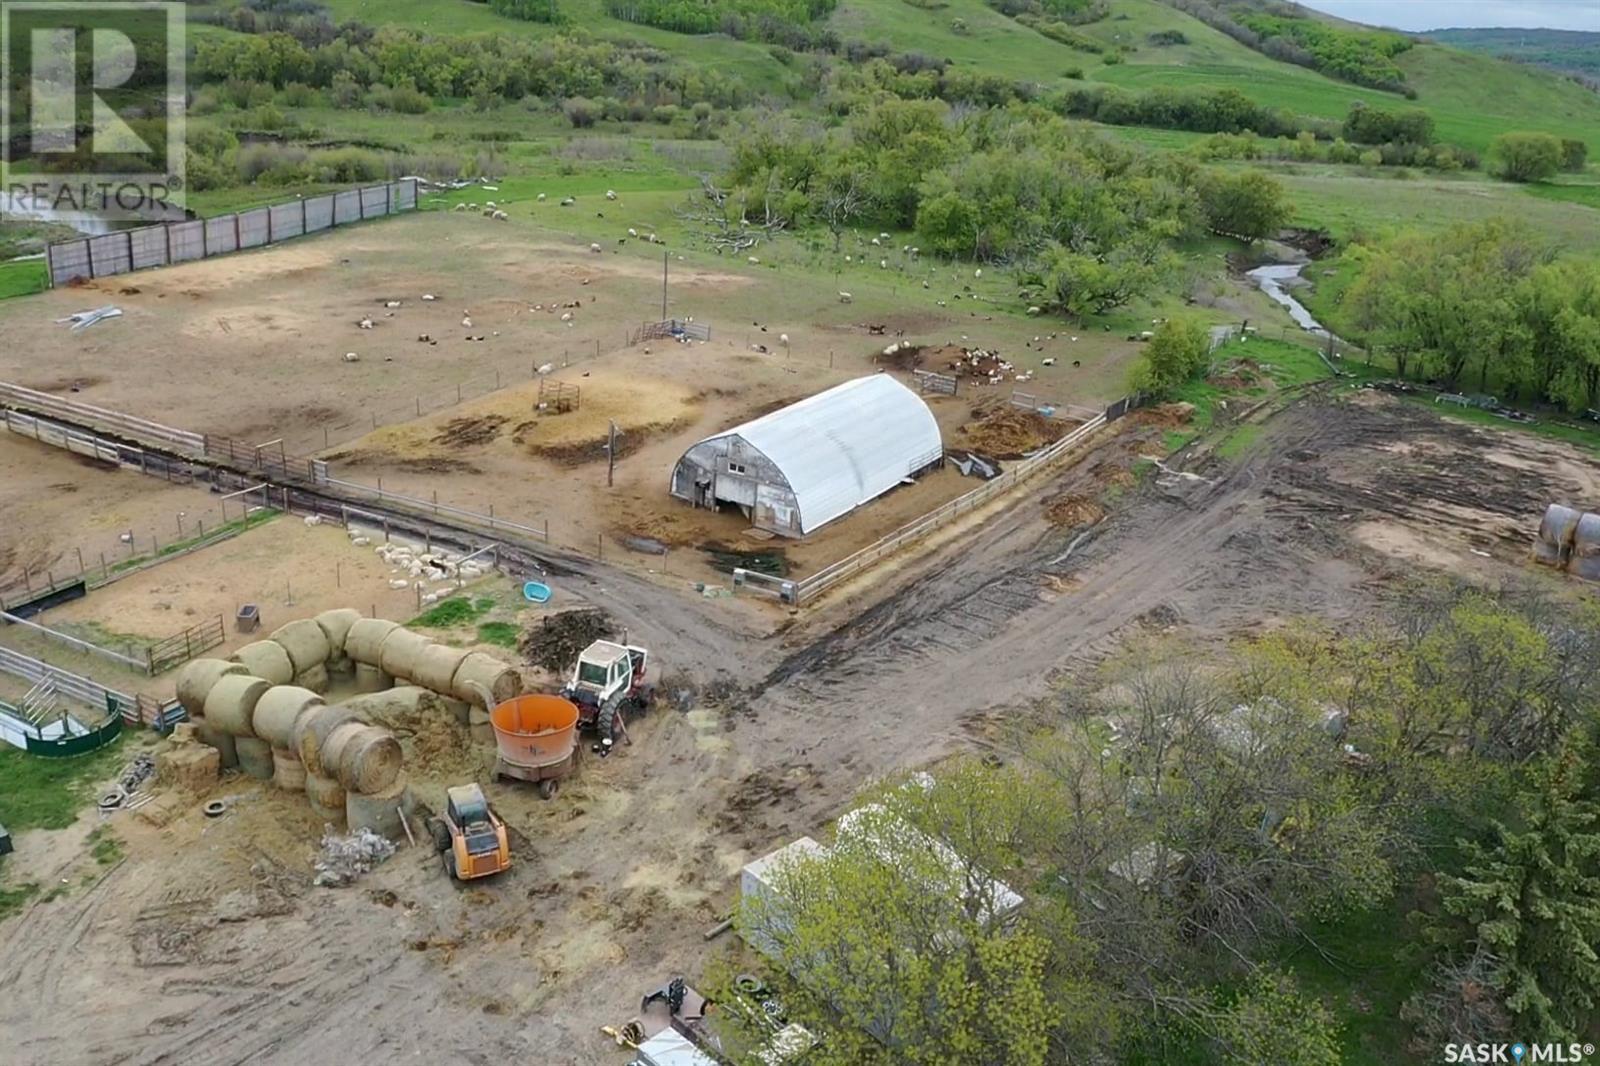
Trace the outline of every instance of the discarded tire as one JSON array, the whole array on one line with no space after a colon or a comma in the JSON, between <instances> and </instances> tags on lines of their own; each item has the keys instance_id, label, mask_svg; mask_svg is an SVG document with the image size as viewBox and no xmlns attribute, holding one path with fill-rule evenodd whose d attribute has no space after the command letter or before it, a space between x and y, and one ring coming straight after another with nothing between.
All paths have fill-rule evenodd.
<instances>
[{"instance_id":1,"label":"discarded tire","mask_svg":"<svg viewBox=\"0 0 1600 1066\"><path fill-rule=\"evenodd\" d=\"M397 843L406 839L399 812L403 809L409 817L416 804L404 776L382 791L366 794L350 791L346 793L346 819L350 830L370 829Z\"/></svg>"},{"instance_id":2,"label":"discarded tire","mask_svg":"<svg viewBox=\"0 0 1600 1066\"><path fill-rule=\"evenodd\" d=\"M325 774L320 757L322 746L331 732L339 725L355 720L355 715L349 711L338 707L323 707L304 715L297 721L295 731L295 745L308 773Z\"/></svg>"},{"instance_id":3,"label":"discarded tire","mask_svg":"<svg viewBox=\"0 0 1600 1066\"><path fill-rule=\"evenodd\" d=\"M303 673L315 667L323 667L331 653L328 638L322 627L314 619L299 619L285 624L272 632L268 638L282 646L288 654L295 674Z\"/></svg>"},{"instance_id":4,"label":"discarded tire","mask_svg":"<svg viewBox=\"0 0 1600 1066\"><path fill-rule=\"evenodd\" d=\"M450 695L453 691L452 684L455 674L469 653L464 650L434 643L424 648L417 656L414 670L410 678L414 684L427 688L444 695Z\"/></svg>"},{"instance_id":5,"label":"discarded tire","mask_svg":"<svg viewBox=\"0 0 1600 1066\"><path fill-rule=\"evenodd\" d=\"M254 737L252 721L255 708L259 700L272 686L262 678L246 674L224 675L212 686L205 702L204 717L213 727L237 737Z\"/></svg>"},{"instance_id":6,"label":"discarded tire","mask_svg":"<svg viewBox=\"0 0 1600 1066\"><path fill-rule=\"evenodd\" d=\"M295 752L285 748L272 747L274 770L272 779L275 786L283 791L294 792L304 792L307 776L303 764Z\"/></svg>"},{"instance_id":7,"label":"discarded tire","mask_svg":"<svg viewBox=\"0 0 1600 1066\"><path fill-rule=\"evenodd\" d=\"M321 697L310 689L292 685L271 686L259 699L252 718L254 735L267 740L276 748L288 749L294 746L293 729L296 721L307 707L319 705L323 702Z\"/></svg>"},{"instance_id":8,"label":"discarded tire","mask_svg":"<svg viewBox=\"0 0 1600 1066\"><path fill-rule=\"evenodd\" d=\"M360 612L350 608L344 608L325 611L315 616L315 622L322 629L329 648L328 656L330 660L346 656L345 645L350 630L355 623L362 620Z\"/></svg>"},{"instance_id":9,"label":"discarded tire","mask_svg":"<svg viewBox=\"0 0 1600 1066\"><path fill-rule=\"evenodd\" d=\"M365 793L379 793L390 787L400 774L405 761L399 741L388 730L369 726L349 738L344 744L339 754L338 777L347 790Z\"/></svg>"},{"instance_id":10,"label":"discarded tire","mask_svg":"<svg viewBox=\"0 0 1600 1066\"><path fill-rule=\"evenodd\" d=\"M395 684L392 676L382 671L380 667L362 662L356 662L354 668L355 689L359 693L376 693L390 689Z\"/></svg>"},{"instance_id":11,"label":"discarded tire","mask_svg":"<svg viewBox=\"0 0 1600 1066\"><path fill-rule=\"evenodd\" d=\"M383 640L378 663L385 672L397 678L411 679L415 677L418 664L423 654L434 643L429 638L398 627Z\"/></svg>"},{"instance_id":12,"label":"discarded tire","mask_svg":"<svg viewBox=\"0 0 1600 1066\"><path fill-rule=\"evenodd\" d=\"M518 671L501 660L482 652L469 652L456 671L450 692L456 699L476 705L488 710L519 695L522 691L522 680ZM489 696L487 704L484 697L485 690Z\"/></svg>"},{"instance_id":13,"label":"discarded tire","mask_svg":"<svg viewBox=\"0 0 1600 1066\"><path fill-rule=\"evenodd\" d=\"M273 684L290 684L294 676L294 668L286 650L274 641L260 640L243 646L234 653L231 660L244 664L250 674L264 679Z\"/></svg>"},{"instance_id":14,"label":"discarded tire","mask_svg":"<svg viewBox=\"0 0 1600 1066\"><path fill-rule=\"evenodd\" d=\"M181 668L176 678L176 694L178 700L192 718L203 714L205 700L211 688L219 678L226 675L248 673L247 669L240 663L212 658L198 658L190 661Z\"/></svg>"},{"instance_id":15,"label":"discarded tire","mask_svg":"<svg viewBox=\"0 0 1600 1066\"><path fill-rule=\"evenodd\" d=\"M200 742L218 750L220 757L220 769L235 769L238 764L234 736L218 728L203 717L193 718L196 731L196 737Z\"/></svg>"},{"instance_id":16,"label":"discarded tire","mask_svg":"<svg viewBox=\"0 0 1600 1066\"><path fill-rule=\"evenodd\" d=\"M344 647L345 654L357 662L375 666L380 665L380 649L386 638L395 630L400 628L399 623L384 619L362 618L352 624L346 636Z\"/></svg>"},{"instance_id":17,"label":"discarded tire","mask_svg":"<svg viewBox=\"0 0 1600 1066\"><path fill-rule=\"evenodd\" d=\"M314 813L324 820L342 826L346 820L346 789L336 780L316 775L307 774L305 778L305 790L308 802Z\"/></svg>"},{"instance_id":18,"label":"discarded tire","mask_svg":"<svg viewBox=\"0 0 1600 1066\"><path fill-rule=\"evenodd\" d=\"M257 780L268 781L273 778L275 769L271 746L266 741L251 737L239 737L236 741L236 750L240 769L247 775Z\"/></svg>"},{"instance_id":19,"label":"discarded tire","mask_svg":"<svg viewBox=\"0 0 1600 1066\"><path fill-rule=\"evenodd\" d=\"M204 815L209 818L214 818L219 817L226 813L227 807L226 803L221 800L214 800L205 804L202 809Z\"/></svg>"}]
</instances>

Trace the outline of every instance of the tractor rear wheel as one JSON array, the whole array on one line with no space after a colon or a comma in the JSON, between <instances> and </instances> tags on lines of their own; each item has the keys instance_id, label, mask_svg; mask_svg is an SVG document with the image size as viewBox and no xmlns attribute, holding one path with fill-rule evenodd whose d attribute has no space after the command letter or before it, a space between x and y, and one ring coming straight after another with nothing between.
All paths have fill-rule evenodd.
<instances>
[{"instance_id":1,"label":"tractor rear wheel","mask_svg":"<svg viewBox=\"0 0 1600 1066\"><path fill-rule=\"evenodd\" d=\"M598 733L602 740L616 740L618 720L621 713L621 700L603 706L599 709L596 721Z\"/></svg>"}]
</instances>

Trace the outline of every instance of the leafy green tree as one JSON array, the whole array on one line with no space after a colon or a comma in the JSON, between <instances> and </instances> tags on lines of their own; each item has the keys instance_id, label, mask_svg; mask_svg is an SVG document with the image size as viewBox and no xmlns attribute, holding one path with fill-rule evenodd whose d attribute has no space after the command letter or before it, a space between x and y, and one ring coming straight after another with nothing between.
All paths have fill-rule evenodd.
<instances>
[{"instance_id":1,"label":"leafy green tree","mask_svg":"<svg viewBox=\"0 0 1600 1066\"><path fill-rule=\"evenodd\" d=\"M1209 355L1209 337L1206 329L1196 320L1185 318L1173 318L1161 324L1130 370L1130 384L1134 389L1161 395L1166 394L1199 374L1207 366Z\"/></svg>"},{"instance_id":2,"label":"leafy green tree","mask_svg":"<svg viewBox=\"0 0 1600 1066\"><path fill-rule=\"evenodd\" d=\"M1343 1061L1334 1018L1324 1005L1300 992L1289 975L1264 970L1258 971L1241 993L1230 1002L1212 1026L1224 1062L1238 1066L1336 1066Z\"/></svg>"},{"instance_id":3,"label":"leafy green tree","mask_svg":"<svg viewBox=\"0 0 1600 1066\"><path fill-rule=\"evenodd\" d=\"M1236 237L1250 243L1276 233L1286 223L1291 211L1280 183L1261 171L1252 169L1236 173L1215 171L1205 174L1199 185L1200 198L1208 226L1216 232Z\"/></svg>"},{"instance_id":4,"label":"leafy green tree","mask_svg":"<svg viewBox=\"0 0 1600 1066\"><path fill-rule=\"evenodd\" d=\"M1495 138L1491 146L1491 153L1497 160L1500 175L1510 181L1522 183L1541 182L1555 175L1562 168L1564 153L1562 140L1550 134L1537 132L1508 132Z\"/></svg>"},{"instance_id":5,"label":"leafy green tree","mask_svg":"<svg viewBox=\"0 0 1600 1066\"><path fill-rule=\"evenodd\" d=\"M1565 137L1562 141L1562 169L1570 172L1581 173L1586 167L1588 151L1587 144L1581 140Z\"/></svg>"},{"instance_id":6,"label":"leafy green tree","mask_svg":"<svg viewBox=\"0 0 1600 1066\"><path fill-rule=\"evenodd\" d=\"M1456 955L1484 955L1489 959L1487 979L1514 1020L1516 1030L1543 1040L1572 1040L1589 1032L1600 1005L1600 804L1585 787L1587 747L1575 741L1533 771L1531 785L1518 800L1515 818L1496 822L1488 842L1462 842L1468 859L1463 874L1444 878L1441 885L1443 917L1435 924L1435 937Z\"/></svg>"}]
</instances>

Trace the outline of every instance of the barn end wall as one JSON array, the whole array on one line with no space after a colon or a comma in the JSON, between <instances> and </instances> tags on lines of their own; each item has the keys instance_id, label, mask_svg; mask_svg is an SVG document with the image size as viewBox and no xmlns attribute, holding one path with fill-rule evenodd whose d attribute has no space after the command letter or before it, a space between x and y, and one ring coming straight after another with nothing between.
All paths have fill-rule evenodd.
<instances>
[{"instance_id":1,"label":"barn end wall","mask_svg":"<svg viewBox=\"0 0 1600 1066\"><path fill-rule=\"evenodd\" d=\"M802 525L798 502L783 473L769 458L736 434L701 442L687 451L675 467L670 491L673 496L699 506L715 506L716 501L736 504L743 509L754 527L785 536L802 536ZM706 503L697 490L697 481L709 481L712 502ZM743 475L729 469L730 462L744 467Z\"/></svg>"}]
</instances>

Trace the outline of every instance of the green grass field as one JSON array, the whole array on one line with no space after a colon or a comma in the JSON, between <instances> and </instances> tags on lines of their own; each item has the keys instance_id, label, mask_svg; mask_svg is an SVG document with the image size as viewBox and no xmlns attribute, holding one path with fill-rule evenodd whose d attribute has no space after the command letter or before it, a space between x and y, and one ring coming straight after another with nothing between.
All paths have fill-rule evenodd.
<instances>
[{"instance_id":1,"label":"green grass field","mask_svg":"<svg viewBox=\"0 0 1600 1066\"><path fill-rule=\"evenodd\" d=\"M31 829L59 829L71 825L96 784L113 773L126 754L127 733L91 754L73 758L57 759L31 755L7 745L0 746L0 822L13 832Z\"/></svg>"},{"instance_id":2,"label":"green grass field","mask_svg":"<svg viewBox=\"0 0 1600 1066\"><path fill-rule=\"evenodd\" d=\"M30 294L44 291L48 286L47 268L43 259L28 260L0 263L0 299Z\"/></svg>"}]
</instances>

